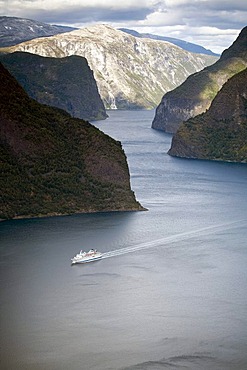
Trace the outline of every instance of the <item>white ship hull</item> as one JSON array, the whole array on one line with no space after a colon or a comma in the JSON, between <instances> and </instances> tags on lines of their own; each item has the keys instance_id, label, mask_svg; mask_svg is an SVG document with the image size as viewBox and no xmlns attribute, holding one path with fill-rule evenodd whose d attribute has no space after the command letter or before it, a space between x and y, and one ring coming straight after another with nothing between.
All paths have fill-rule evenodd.
<instances>
[{"instance_id":1,"label":"white ship hull","mask_svg":"<svg viewBox=\"0 0 247 370\"><path fill-rule=\"evenodd\" d=\"M96 261L102 258L102 255L97 257L92 258L84 259L86 258L79 260L72 260L72 264L78 264L87 263L91 262Z\"/></svg>"},{"instance_id":2,"label":"white ship hull","mask_svg":"<svg viewBox=\"0 0 247 370\"><path fill-rule=\"evenodd\" d=\"M91 262L96 261L102 258L102 253L101 253L96 250L92 249L88 252L86 252L80 251L75 257L71 259L71 264L80 264L87 263Z\"/></svg>"}]
</instances>

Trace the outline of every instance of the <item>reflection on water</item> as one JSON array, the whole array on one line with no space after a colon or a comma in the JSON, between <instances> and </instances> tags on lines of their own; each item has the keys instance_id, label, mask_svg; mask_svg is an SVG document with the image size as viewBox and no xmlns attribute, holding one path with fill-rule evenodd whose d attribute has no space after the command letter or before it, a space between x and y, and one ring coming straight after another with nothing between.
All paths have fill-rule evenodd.
<instances>
[{"instance_id":1,"label":"reflection on water","mask_svg":"<svg viewBox=\"0 0 247 370\"><path fill-rule=\"evenodd\" d=\"M1 280L1 369L56 369L115 370L152 369L243 370L247 368L246 344L247 340L247 309L246 305L247 287L246 252L247 229L247 173L245 165L174 159L166 154L170 144L171 136L150 129L153 112L118 112L112 111L108 120L96 123L100 128L122 142L127 155L130 168L132 186L138 199L150 211L146 212L105 213L4 222L0 224ZM71 266L70 259L81 249L97 248L109 257L90 264Z\"/></svg>"}]
</instances>

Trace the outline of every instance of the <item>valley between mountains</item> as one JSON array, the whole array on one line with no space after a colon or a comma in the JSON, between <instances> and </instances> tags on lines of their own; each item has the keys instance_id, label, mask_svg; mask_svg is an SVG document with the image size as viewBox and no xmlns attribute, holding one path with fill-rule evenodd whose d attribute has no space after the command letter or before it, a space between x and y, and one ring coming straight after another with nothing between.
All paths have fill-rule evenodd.
<instances>
[{"instance_id":1,"label":"valley between mountains","mask_svg":"<svg viewBox=\"0 0 247 370\"><path fill-rule=\"evenodd\" d=\"M5 219L88 212L123 211L135 211L144 210L131 189L129 170L126 157L120 143L105 135L87 121L107 119L107 109L132 110L157 109L151 128L173 133L174 137L168 154L178 157L247 163L247 26L243 29L237 39L220 57L210 54L196 54L164 40L132 34L103 25L61 32L57 29L50 29L41 36L33 24L34 35L21 37L26 41L13 45L7 33L18 20L2 17L1 21L10 22L12 26L5 27L6 45L0 49L1 75L0 97L1 185L1 219Z\"/></svg>"},{"instance_id":2,"label":"valley between mountains","mask_svg":"<svg viewBox=\"0 0 247 370\"><path fill-rule=\"evenodd\" d=\"M100 94L106 109L153 109L158 105L164 93L178 86L191 74L215 62L219 57L203 54L194 54L168 42L136 37L106 25L97 25L86 28L52 36L33 39L14 46L0 49L0 51L10 53L17 51L21 51L36 54L45 57L61 58L73 55L85 57L94 74Z\"/></svg>"}]
</instances>

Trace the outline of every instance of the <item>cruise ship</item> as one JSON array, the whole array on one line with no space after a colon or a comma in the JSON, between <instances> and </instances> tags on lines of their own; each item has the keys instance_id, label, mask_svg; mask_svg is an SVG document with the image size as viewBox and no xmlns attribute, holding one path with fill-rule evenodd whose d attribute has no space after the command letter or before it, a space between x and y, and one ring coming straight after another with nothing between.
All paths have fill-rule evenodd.
<instances>
[{"instance_id":1,"label":"cruise ship","mask_svg":"<svg viewBox=\"0 0 247 370\"><path fill-rule=\"evenodd\" d=\"M102 253L101 253L94 249L90 249L88 252L82 251L82 250L71 259L71 264L78 264L92 262L98 260L102 258Z\"/></svg>"}]
</instances>

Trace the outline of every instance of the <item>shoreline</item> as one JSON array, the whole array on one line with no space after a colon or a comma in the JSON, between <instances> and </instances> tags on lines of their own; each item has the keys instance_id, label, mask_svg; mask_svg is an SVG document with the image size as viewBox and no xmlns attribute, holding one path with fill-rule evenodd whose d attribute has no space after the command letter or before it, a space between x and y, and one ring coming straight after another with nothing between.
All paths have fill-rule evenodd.
<instances>
[{"instance_id":1,"label":"shoreline","mask_svg":"<svg viewBox=\"0 0 247 370\"><path fill-rule=\"evenodd\" d=\"M26 215L3 219L2 217L0 220L0 222L10 221L14 220L33 219L47 218L56 217L70 216L77 215L90 214L101 213L112 213L127 212L131 212L148 211L148 209L142 206L139 207L141 208L120 209L116 210L110 210L112 209L106 210L99 210L81 211L69 213L58 213L56 212L47 214L31 215Z\"/></svg>"}]
</instances>

